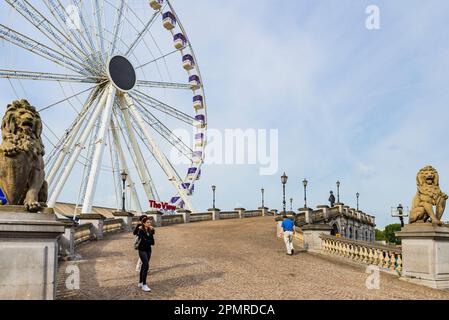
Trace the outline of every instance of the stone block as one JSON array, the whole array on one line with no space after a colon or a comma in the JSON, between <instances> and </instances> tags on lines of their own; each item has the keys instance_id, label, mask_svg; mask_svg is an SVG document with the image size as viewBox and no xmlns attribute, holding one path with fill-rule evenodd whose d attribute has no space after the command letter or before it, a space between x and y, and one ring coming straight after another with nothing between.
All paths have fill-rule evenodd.
<instances>
[{"instance_id":1,"label":"stone block","mask_svg":"<svg viewBox=\"0 0 449 320\"><path fill-rule=\"evenodd\" d=\"M91 223L92 225L92 230L94 233L97 240L100 240L104 238L103 232L104 220L106 220L106 217L100 214L81 214L79 217L79 223L82 224Z\"/></svg>"},{"instance_id":2,"label":"stone block","mask_svg":"<svg viewBox=\"0 0 449 320\"><path fill-rule=\"evenodd\" d=\"M304 249L311 252L321 252L322 246L322 241L320 237L322 234L327 235L331 234L332 227L326 224L309 224L302 227L304 245Z\"/></svg>"}]
</instances>

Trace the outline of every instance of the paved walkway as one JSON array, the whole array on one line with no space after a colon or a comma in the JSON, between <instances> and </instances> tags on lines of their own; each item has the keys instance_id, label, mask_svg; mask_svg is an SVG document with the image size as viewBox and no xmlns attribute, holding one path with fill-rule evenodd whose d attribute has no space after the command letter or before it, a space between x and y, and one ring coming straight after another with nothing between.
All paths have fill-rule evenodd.
<instances>
[{"instance_id":1,"label":"paved walkway","mask_svg":"<svg viewBox=\"0 0 449 320\"><path fill-rule=\"evenodd\" d=\"M449 292L438 291L400 281L396 277L381 273L381 290L367 290L365 284L367 277L364 266L350 265L332 258L304 253L299 253L294 256L286 256L283 243L275 238L275 224L272 217L197 223L159 228L156 235L156 247L154 248L149 281L153 293L145 293L137 288L138 274L135 270L137 256L133 246L133 237L129 234L118 234L110 236L106 240L81 246L78 251L84 260L73 263L80 267L80 291L69 291L63 288L66 267L72 263L62 263L59 269L60 287L58 299L190 299L194 300L209 299L272 299L276 300L289 299L297 300L308 299L449 299Z\"/></svg>"}]
</instances>

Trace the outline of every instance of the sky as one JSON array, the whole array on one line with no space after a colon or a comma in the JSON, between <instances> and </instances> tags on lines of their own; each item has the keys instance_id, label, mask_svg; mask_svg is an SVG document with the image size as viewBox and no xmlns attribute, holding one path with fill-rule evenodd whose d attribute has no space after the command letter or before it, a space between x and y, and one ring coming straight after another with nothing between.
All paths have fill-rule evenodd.
<instances>
[{"instance_id":1,"label":"sky","mask_svg":"<svg viewBox=\"0 0 449 320\"><path fill-rule=\"evenodd\" d=\"M308 179L307 202L310 207L327 203L330 189L336 191L335 181L341 180L340 198L342 202L352 207L356 206L356 193L360 192L360 209L375 216L379 229L398 220L391 217L391 208L401 203L409 207L416 192L416 173L424 166L433 165L440 173L442 191L449 191L449 150L447 146L449 111L447 107L449 79L449 28L445 13L449 12L449 2L442 0L398 0L392 1L336 0L255 1L171 0L187 32L200 66L207 98L209 129L253 129L278 130L279 169L273 175L261 176L258 165L206 164L192 200L196 211L203 211L212 206L212 184L217 186L216 205L224 211L240 207L253 209L261 205L261 188L265 188L265 205L271 208L282 209L282 188L280 177L285 170L289 178L286 188L287 199L293 198L293 208L304 206L302 179ZM365 23L368 17L366 7L376 5L380 11L380 30L367 30ZM6 105L13 97L8 82L0 78L0 110L3 114ZM95 199L96 204L107 205L112 201L109 189L100 187ZM30 100L41 102L42 89L31 83L26 90ZM0 69L21 65L20 57L1 59ZM11 53L13 49L2 44L0 39L0 51ZM73 191L64 195L64 201L73 201ZM2 24L8 19L3 10L0 14ZM108 184L106 177L100 186Z\"/></svg>"}]
</instances>

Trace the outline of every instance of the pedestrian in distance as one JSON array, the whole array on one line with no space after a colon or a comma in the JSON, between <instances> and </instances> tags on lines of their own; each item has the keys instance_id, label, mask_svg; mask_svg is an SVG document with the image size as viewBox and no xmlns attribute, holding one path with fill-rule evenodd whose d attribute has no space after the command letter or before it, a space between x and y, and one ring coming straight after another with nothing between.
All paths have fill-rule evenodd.
<instances>
[{"instance_id":1,"label":"pedestrian in distance","mask_svg":"<svg viewBox=\"0 0 449 320\"><path fill-rule=\"evenodd\" d=\"M138 287L147 292L151 292L151 290L147 284L147 278L149 270L150 258L151 260L152 247L155 243L154 237L155 231L151 224L151 220L147 217L142 220L142 226L139 228L135 244L135 247L138 251L139 255L142 265L140 272L140 278Z\"/></svg>"},{"instance_id":2,"label":"pedestrian in distance","mask_svg":"<svg viewBox=\"0 0 449 320\"><path fill-rule=\"evenodd\" d=\"M330 191L330 198L329 196L330 207L334 207L336 199L334 195L333 191Z\"/></svg>"},{"instance_id":3,"label":"pedestrian in distance","mask_svg":"<svg viewBox=\"0 0 449 320\"><path fill-rule=\"evenodd\" d=\"M284 216L284 219L281 226L282 228L281 236L283 236L287 251L287 254L292 256L294 253L293 237L295 233L295 225L293 221L286 216Z\"/></svg>"},{"instance_id":4,"label":"pedestrian in distance","mask_svg":"<svg viewBox=\"0 0 449 320\"><path fill-rule=\"evenodd\" d=\"M147 215L143 215L139 217L139 221L136 227L133 232L133 235L137 237L139 230L142 225L142 220L145 218L147 218ZM139 256L136 266L136 272L140 272L142 264L140 257Z\"/></svg>"}]
</instances>

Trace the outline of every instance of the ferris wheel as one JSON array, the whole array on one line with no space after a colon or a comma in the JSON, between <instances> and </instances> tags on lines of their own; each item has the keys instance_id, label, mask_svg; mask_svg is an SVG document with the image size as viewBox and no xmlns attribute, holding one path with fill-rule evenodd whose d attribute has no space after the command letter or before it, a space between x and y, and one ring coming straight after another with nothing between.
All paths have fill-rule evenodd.
<instances>
[{"instance_id":1,"label":"ferris wheel","mask_svg":"<svg viewBox=\"0 0 449 320\"><path fill-rule=\"evenodd\" d=\"M143 203L164 201L174 207L193 210L190 198L193 194L196 181L201 177L207 128L207 109L203 83L197 60L187 34L170 0L123 0L119 1L83 0L64 1L58 0L5 0L0 6L0 11L7 13L8 19L0 21L0 38L11 54L10 62L19 54L39 62L29 62L23 58L4 68L0 67L0 81L6 82L14 92L33 84L34 94L25 97L32 103L42 95L51 95L54 99L46 105L37 107L46 128L54 136L46 135L46 179L49 186L48 207L54 207L64 189L72 183L71 176L76 175L80 181L77 193L77 205L83 214L91 213L96 190L113 184L117 204L124 190L120 181L125 178L135 211L144 212ZM175 129L189 130L193 143L187 143L174 133ZM185 161L175 164L170 156L173 151ZM160 185L171 196L161 200ZM155 181L154 175L159 175L164 181ZM113 177L105 177L104 171L110 172ZM68 123L58 132L63 122Z\"/></svg>"}]
</instances>

